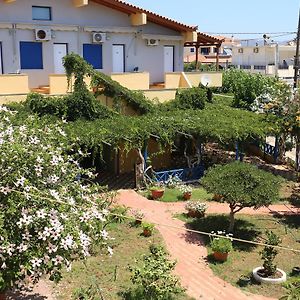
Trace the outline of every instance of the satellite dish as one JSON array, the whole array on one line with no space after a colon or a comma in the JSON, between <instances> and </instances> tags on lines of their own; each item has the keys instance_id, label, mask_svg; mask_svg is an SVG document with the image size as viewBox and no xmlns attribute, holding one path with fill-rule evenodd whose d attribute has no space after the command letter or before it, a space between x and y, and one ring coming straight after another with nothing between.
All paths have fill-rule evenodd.
<instances>
[{"instance_id":1,"label":"satellite dish","mask_svg":"<svg viewBox=\"0 0 300 300\"><path fill-rule=\"evenodd\" d=\"M211 83L211 79L208 75L204 75L200 78L202 79L200 80L202 85L205 86L209 86Z\"/></svg>"}]
</instances>

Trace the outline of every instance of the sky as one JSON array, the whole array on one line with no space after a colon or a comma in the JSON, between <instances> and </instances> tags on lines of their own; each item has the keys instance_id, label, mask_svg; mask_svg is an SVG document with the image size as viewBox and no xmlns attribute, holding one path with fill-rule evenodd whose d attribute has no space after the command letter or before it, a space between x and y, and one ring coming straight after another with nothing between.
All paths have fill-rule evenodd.
<instances>
[{"instance_id":1,"label":"sky","mask_svg":"<svg viewBox=\"0 0 300 300\"><path fill-rule=\"evenodd\" d=\"M130 3L134 4L162 15L190 25L198 25L199 31L213 34L214 33L259 33L292 32L297 30L298 22L298 13L300 6L300 0L125 0ZM281 34L273 34L274 40L290 40L296 36L294 35L275 37ZM263 35L239 35L235 34L236 38L259 38ZM226 35L231 37L231 34Z\"/></svg>"}]
</instances>

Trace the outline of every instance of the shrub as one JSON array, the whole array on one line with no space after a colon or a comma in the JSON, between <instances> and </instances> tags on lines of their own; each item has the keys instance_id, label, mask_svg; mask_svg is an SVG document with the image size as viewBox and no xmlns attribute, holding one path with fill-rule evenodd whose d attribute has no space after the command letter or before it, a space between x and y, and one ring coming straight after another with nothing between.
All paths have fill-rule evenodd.
<instances>
[{"instance_id":1,"label":"shrub","mask_svg":"<svg viewBox=\"0 0 300 300\"><path fill-rule=\"evenodd\" d=\"M185 204L185 208L188 212L189 216L194 217L202 217L204 216L206 211L208 207L205 203L198 202L194 201L189 201Z\"/></svg>"},{"instance_id":2,"label":"shrub","mask_svg":"<svg viewBox=\"0 0 300 300\"><path fill-rule=\"evenodd\" d=\"M175 106L180 109L204 109L205 105L205 101L206 103L208 101L207 96L207 92L205 89L197 87L193 87L188 89L178 90L176 95L175 102Z\"/></svg>"},{"instance_id":3,"label":"shrub","mask_svg":"<svg viewBox=\"0 0 300 300\"><path fill-rule=\"evenodd\" d=\"M111 217L112 220L117 223L123 223L126 219L126 218L128 211L128 207L121 205L116 205L110 209Z\"/></svg>"},{"instance_id":4,"label":"shrub","mask_svg":"<svg viewBox=\"0 0 300 300\"><path fill-rule=\"evenodd\" d=\"M282 300L299 300L300 298L300 277L295 278L291 279L286 283L285 282L284 287L286 291L286 294L279 299Z\"/></svg>"},{"instance_id":5,"label":"shrub","mask_svg":"<svg viewBox=\"0 0 300 300\"><path fill-rule=\"evenodd\" d=\"M181 294L183 290L180 285L178 278L172 274L176 263L168 260L166 253L161 246L150 245L150 254L143 257L143 261L141 265L133 267L130 267L131 274L131 280L133 284L137 285L138 289L142 291L143 296L144 297L140 299L151 300L161 300L170 299L172 295Z\"/></svg>"},{"instance_id":6,"label":"shrub","mask_svg":"<svg viewBox=\"0 0 300 300\"><path fill-rule=\"evenodd\" d=\"M280 244L281 242L280 238L274 233L271 231L266 231L267 239L266 244L271 245L269 246L265 246L263 250L260 252L262 260L264 261L263 266L264 275L269 276L275 275L277 267L274 263L274 260L278 253L278 250L271 246L276 246Z\"/></svg>"},{"instance_id":7,"label":"shrub","mask_svg":"<svg viewBox=\"0 0 300 300\"><path fill-rule=\"evenodd\" d=\"M216 233L219 235L217 237L213 232L210 236L210 246L214 252L227 253L228 253L233 250L231 236L230 234L226 235L225 236L225 232L220 231ZM220 235L224 235L224 237L220 237Z\"/></svg>"}]
</instances>

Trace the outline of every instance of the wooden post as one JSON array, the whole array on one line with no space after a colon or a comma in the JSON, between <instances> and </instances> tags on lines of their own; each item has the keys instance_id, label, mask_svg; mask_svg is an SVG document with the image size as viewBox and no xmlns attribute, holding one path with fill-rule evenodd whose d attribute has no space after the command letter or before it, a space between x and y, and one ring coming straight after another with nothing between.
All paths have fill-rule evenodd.
<instances>
[{"instance_id":1,"label":"wooden post","mask_svg":"<svg viewBox=\"0 0 300 300\"><path fill-rule=\"evenodd\" d=\"M238 141L236 141L235 146L236 151L235 160L238 161L239 159L239 145Z\"/></svg>"},{"instance_id":2,"label":"wooden post","mask_svg":"<svg viewBox=\"0 0 300 300\"><path fill-rule=\"evenodd\" d=\"M221 45L218 45L216 49L217 49L216 56L216 71L219 71L219 50Z\"/></svg>"},{"instance_id":3,"label":"wooden post","mask_svg":"<svg viewBox=\"0 0 300 300\"><path fill-rule=\"evenodd\" d=\"M145 170L147 167L148 152L148 141L146 140L144 144L144 156L143 154L144 158Z\"/></svg>"},{"instance_id":4,"label":"wooden post","mask_svg":"<svg viewBox=\"0 0 300 300\"><path fill-rule=\"evenodd\" d=\"M195 47L196 49L196 65L195 68L197 72L198 69L199 55L199 44L197 43Z\"/></svg>"}]
</instances>

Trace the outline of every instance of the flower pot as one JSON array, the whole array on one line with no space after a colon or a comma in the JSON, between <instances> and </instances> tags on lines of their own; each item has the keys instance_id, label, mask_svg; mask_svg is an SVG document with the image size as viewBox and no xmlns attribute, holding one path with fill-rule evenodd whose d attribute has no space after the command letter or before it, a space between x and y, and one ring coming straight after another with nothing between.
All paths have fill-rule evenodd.
<instances>
[{"instance_id":1,"label":"flower pot","mask_svg":"<svg viewBox=\"0 0 300 300\"><path fill-rule=\"evenodd\" d=\"M250 276L246 276L242 275L239 279L239 280L238 284L242 287L244 287L248 285L248 283L249 285L251 281L251 277Z\"/></svg>"},{"instance_id":2,"label":"flower pot","mask_svg":"<svg viewBox=\"0 0 300 300\"><path fill-rule=\"evenodd\" d=\"M189 210L187 214L188 214L189 217L194 218L201 218L205 216L205 213L197 212L199 211Z\"/></svg>"},{"instance_id":3,"label":"flower pot","mask_svg":"<svg viewBox=\"0 0 300 300\"><path fill-rule=\"evenodd\" d=\"M143 235L146 237L148 237L152 235L152 231L148 229L144 229L143 231Z\"/></svg>"},{"instance_id":4,"label":"flower pot","mask_svg":"<svg viewBox=\"0 0 300 300\"><path fill-rule=\"evenodd\" d=\"M294 267L292 270L292 275L297 276L299 276L300 274L300 267Z\"/></svg>"},{"instance_id":5,"label":"flower pot","mask_svg":"<svg viewBox=\"0 0 300 300\"><path fill-rule=\"evenodd\" d=\"M252 272L253 276L256 281L260 283L275 284L280 284L286 281L287 279L286 273L282 270L277 268L277 273L281 275L276 278L264 277L260 275L260 272L265 268L261 267L256 267Z\"/></svg>"},{"instance_id":6,"label":"flower pot","mask_svg":"<svg viewBox=\"0 0 300 300\"><path fill-rule=\"evenodd\" d=\"M161 198L164 194L164 190L151 190L151 194L153 199L157 199Z\"/></svg>"},{"instance_id":7,"label":"flower pot","mask_svg":"<svg viewBox=\"0 0 300 300\"><path fill-rule=\"evenodd\" d=\"M6 297L5 292L0 292L0 300L6 300Z\"/></svg>"},{"instance_id":8,"label":"flower pot","mask_svg":"<svg viewBox=\"0 0 300 300\"><path fill-rule=\"evenodd\" d=\"M192 192L185 192L187 193L183 193L183 199L186 200L190 200L192 195Z\"/></svg>"},{"instance_id":9,"label":"flower pot","mask_svg":"<svg viewBox=\"0 0 300 300\"><path fill-rule=\"evenodd\" d=\"M214 253L213 251L213 256L215 260L222 262L226 261L228 257L228 253L226 253L215 251Z\"/></svg>"}]
</instances>

